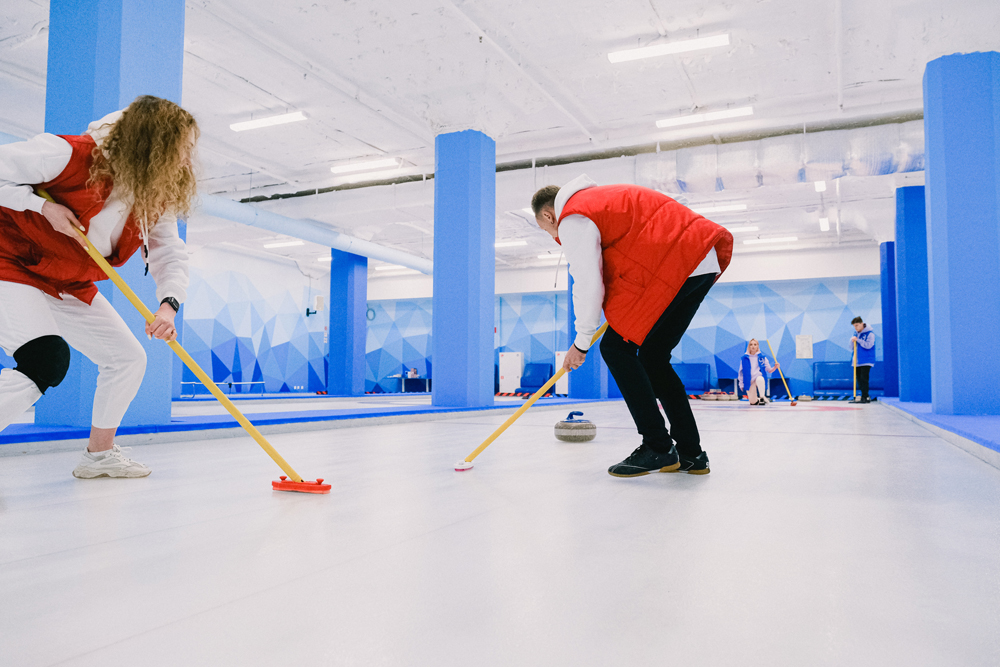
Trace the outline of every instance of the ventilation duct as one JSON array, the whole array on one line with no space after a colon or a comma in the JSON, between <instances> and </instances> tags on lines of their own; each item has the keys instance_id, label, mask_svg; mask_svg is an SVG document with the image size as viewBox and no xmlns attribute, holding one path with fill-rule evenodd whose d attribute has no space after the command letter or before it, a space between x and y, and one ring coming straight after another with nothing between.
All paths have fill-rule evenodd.
<instances>
[{"instance_id":1,"label":"ventilation duct","mask_svg":"<svg viewBox=\"0 0 1000 667\"><path fill-rule=\"evenodd\" d=\"M922 120L903 123L771 137L754 141L726 144L712 144L636 156L636 183L670 193L709 193L728 189L745 190L759 187L838 179L847 176L875 176L924 170L924 145Z\"/></svg>"},{"instance_id":2,"label":"ventilation duct","mask_svg":"<svg viewBox=\"0 0 1000 667\"><path fill-rule=\"evenodd\" d=\"M291 218L218 196L202 195L198 211L202 213L305 240L339 250L407 267L431 275L433 265L431 261L405 252L366 241L335 231L328 226L315 220Z\"/></svg>"}]
</instances>

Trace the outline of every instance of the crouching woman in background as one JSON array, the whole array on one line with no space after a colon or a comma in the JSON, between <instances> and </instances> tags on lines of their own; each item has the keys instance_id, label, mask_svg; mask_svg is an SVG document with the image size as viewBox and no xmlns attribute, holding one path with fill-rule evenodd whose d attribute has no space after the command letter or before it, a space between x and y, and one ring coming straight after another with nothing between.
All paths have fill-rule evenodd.
<instances>
[{"instance_id":1,"label":"crouching woman in background","mask_svg":"<svg viewBox=\"0 0 1000 667\"><path fill-rule=\"evenodd\" d=\"M751 405L766 405L765 396L768 375L781 367L777 363L772 367L769 360L764 355L760 354L758 340L751 339L748 345L747 352L743 355L738 375L739 386L747 395Z\"/></svg>"}]
</instances>

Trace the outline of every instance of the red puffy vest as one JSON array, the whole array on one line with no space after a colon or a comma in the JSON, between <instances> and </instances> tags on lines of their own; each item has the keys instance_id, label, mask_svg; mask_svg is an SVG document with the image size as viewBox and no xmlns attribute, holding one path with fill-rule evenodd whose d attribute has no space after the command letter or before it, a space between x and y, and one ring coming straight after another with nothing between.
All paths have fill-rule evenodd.
<instances>
[{"instance_id":1,"label":"red puffy vest","mask_svg":"<svg viewBox=\"0 0 1000 667\"><path fill-rule=\"evenodd\" d=\"M648 188L631 185L612 185L586 188L572 195L562 209L559 220L575 213L587 217L597 225L601 238L605 292L603 307L608 324L626 340L640 345L688 278L714 246L720 267L724 272L732 259L733 237L730 232L663 194Z\"/></svg>"},{"instance_id":2,"label":"red puffy vest","mask_svg":"<svg viewBox=\"0 0 1000 667\"><path fill-rule=\"evenodd\" d=\"M75 240L54 230L50 224L41 214L30 211L19 212L0 207L0 280L30 285L58 299L60 293L70 294L90 305L98 291L93 282L108 278ZM92 218L101 211L111 191L110 184L96 189L87 187L95 142L91 136L60 136L72 146L72 154L67 166L54 180L36 185L47 191L56 202L71 209L87 232ZM108 261L115 267L122 266L142 244L138 227L130 215L117 245Z\"/></svg>"}]
</instances>

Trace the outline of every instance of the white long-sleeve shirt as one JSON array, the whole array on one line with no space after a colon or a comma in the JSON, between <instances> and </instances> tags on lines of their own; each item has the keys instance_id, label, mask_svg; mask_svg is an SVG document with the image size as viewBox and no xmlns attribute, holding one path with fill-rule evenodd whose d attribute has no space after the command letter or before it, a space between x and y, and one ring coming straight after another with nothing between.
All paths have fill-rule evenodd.
<instances>
[{"instance_id":1,"label":"white long-sleeve shirt","mask_svg":"<svg viewBox=\"0 0 1000 667\"><path fill-rule=\"evenodd\" d=\"M603 262L600 230L592 220L582 215L569 215L561 221L558 229L559 237L573 280L573 303L575 319L576 337L572 344L582 351L588 351L594 335L599 327L604 297ZM570 196L581 190L598 185L586 175L581 175L560 188L554 206L557 220ZM690 277L721 272L716 252L713 247Z\"/></svg>"},{"instance_id":2,"label":"white long-sleeve shirt","mask_svg":"<svg viewBox=\"0 0 1000 667\"><path fill-rule=\"evenodd\" d=\"M34 193L33 186L55 179L67 166L72 154L72 146L62 138L46 133L25 141L0 146L0 206L16 211L32 211L40 213L45 200ZM149 270L157 286L157 300L172 297L184 303L189 282L188 258L184 241L179 238L176 215L164 214L148 233L148 260ZM106 257L111 255L121 237L131 207L119 197L119 189L114 186L103 209L91 219L88 236L99 252ZM88 131L100 147L112 124L121 116L118 111L90 124Z\"/></svg>"}]
</instances>

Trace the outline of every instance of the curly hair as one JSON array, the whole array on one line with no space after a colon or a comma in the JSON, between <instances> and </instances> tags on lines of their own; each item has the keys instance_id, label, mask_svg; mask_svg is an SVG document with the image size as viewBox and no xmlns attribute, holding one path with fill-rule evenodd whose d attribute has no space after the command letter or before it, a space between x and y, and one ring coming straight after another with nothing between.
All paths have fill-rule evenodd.
<instances>
[{"instance_id":1,"label":"curly hair","mask_svg":"<svg viewBox=\"0 0 1000 667\"><path fill-rule=\"evenodd\" d=\"M170 212L180 215L189 213L197 188L194 171L187 153L190 139L198 140L199 130L197 123L191 114L171 101L146 94L137 98L114 124L102 145L94 149L88 186L115 185L123 199L132 203L131 212L137 222L150 230L162 214Z\"/></svg>"}]
</instances>

